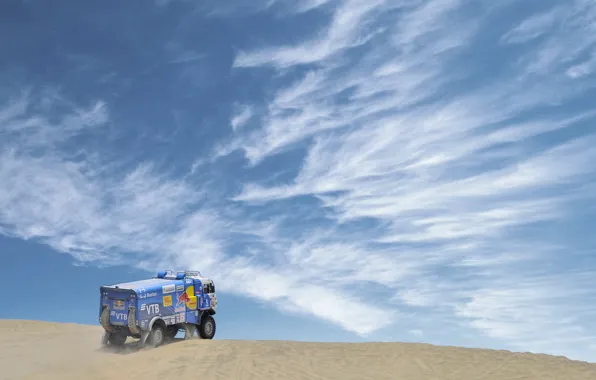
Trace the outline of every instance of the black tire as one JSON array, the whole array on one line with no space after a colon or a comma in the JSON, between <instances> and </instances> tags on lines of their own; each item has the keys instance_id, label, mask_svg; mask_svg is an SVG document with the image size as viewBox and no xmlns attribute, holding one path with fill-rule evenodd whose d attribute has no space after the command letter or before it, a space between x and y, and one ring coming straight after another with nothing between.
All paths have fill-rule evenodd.
<instances>
[{"instance_id":1,"label":"black tire","mask_svg":"<svg viewBox=\"0 0 596 380\"><path fill-rule=\"evenodd\" d=\"M111 346L120 347L124 346L125 343L127 339L127 335L126 335L122 333L111 333L109 337L108 338L108 344Z\"/></svg>"},{"instance_id":2,"label":"black tire","mask_svg":"<svg viewBox=\"0 0 596 380\"><path fill-rule=\"evenodd\" d=\"M213 339L214 336L216 331L216 324L215 320L212 316L208 315L204 315L199 326L198 330L199 334L202 339Z\"/></svg>"},{"instance_id":3,"label":"black tire","mask_svg":"<svg viewBox=\"0 0 596 380\"><path fill-rule=\"evenodd\" d=\"M156 323L157 324L154 324L148 338L149 345L154 348L160 346L164 343L165 337L165 330L161 325Z\"/></svg>"},{"instance_id":4,"label":"black tire","mask_svg":"<svg viewBox=\"0 0 596 380\"><path fill-rule=\"evenodd\" d=\"M179 326L177 325L170 325L172 326L168 326L166 332L166 337L171 340L173 340L177 334L179 330Z\"/></svg>"}]
</instances>

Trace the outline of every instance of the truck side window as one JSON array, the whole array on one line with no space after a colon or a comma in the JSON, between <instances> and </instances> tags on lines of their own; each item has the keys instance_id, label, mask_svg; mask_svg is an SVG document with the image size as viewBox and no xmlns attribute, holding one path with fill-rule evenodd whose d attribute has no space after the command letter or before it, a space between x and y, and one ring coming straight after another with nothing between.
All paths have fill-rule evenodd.
<instances>
[{"instance_id":1,"label":"truck side window","mask_svg":"<svg viewBox=\"0 0 596 380\"><path fill-rule=\"evenodd\" d=\"M210 293L215 293L215 288L214 284L210 284Z\"/></svg>"},{"instance_id":2,"label":"truck side window","mask_svg":"<svg viewBox=\"0 0 596 380\"><path fill-rule=\"evenodd\" d=\"M208 284L204 284L203 289L203 290L205 294L209 293L209 286Z\"/></svg>"}]
</instances>

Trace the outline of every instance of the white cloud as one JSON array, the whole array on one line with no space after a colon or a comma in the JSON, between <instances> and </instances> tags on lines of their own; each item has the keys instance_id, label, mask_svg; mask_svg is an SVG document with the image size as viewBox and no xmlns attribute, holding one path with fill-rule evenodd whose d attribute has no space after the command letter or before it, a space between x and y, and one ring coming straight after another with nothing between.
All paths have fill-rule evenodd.
<instances>
[{"instance_id":1,"label":"white cloud","mask_svg":"<svg viewBox=\"0 0 596 380\"><path fill-rule=\"evenodd\" d=\"M12 117L3 120L0 130L11 132L0 146L0 181L3 185L0 194L0 222L8 234L26 239L33 238L40 239L60 251L72 253L88 260L110 260L127 262L143 252L155 254L169 246L171 237L166 231L172 227L177 228L179 221L189 219L187 207L196 204L202 194L184 182L168 179L161 175L149 164L142 164L123 174L117 174L109 165L97 162L88 155L73 157L69 149L60 149L72 137L85 133L88 127L99 127L108 122L107 106L101 101L86 109L75 107L61 117L58 123L50 123L44 112L24 114L26 109L35 109L38 103L35 99L23 99L25 106L19 108L22 112L12 113ZM127 251L131 256L120 256Z\"/></svg>"},{"instance_id":2,"label":"white cloud","mask_svg":"<svg viewBox=\"0 0 596 380\"><path fill-rule=\"evenodd\" d=\"M204 4L200 4L201 13L208 15L210 17L225 17L244 16L267 11L272 12L278 16L283 17L295 15L322 8L326 5L331 3L335 3L340 0L295 0L290 2L282 0L254 0L249 2L242 0L231 0L224 3ZM171 2L174 0L162 0L161 1Z\"/></svg>"},{"instance_id":3,"label":"white cloud","mask_svg":"<svg viewBox=\"0 0 596 380\"><path fill-rule=\"evenodd\" d=\"M299 64L310 64L325 60L347 48L358 46L368 41L369 33L361 29L369 15L384 4L384 0L346 0L336 11L330 24L326 31L311 41L294 46L273 48L268 48L248 53L242 53L237 56L234 63L234 67L249 67L265 65L269 65L280 68L284 68Z\"/></svg>"},{"instance_id":4,"label":"white cloud","mask_svg":"<svg viewBox=\"0 0 596 380\"><path fill-rule=\"evenodd\" d=\"M218 276L221 289L227 290L236 289L243 289L242 294L272 303L283 310L293 313L323 319L338 325L347 330L360 334L366 335L391 323L394 319L395 312L378 306L370 299L365 298L353 291L349 292L337 287L332 287L315 274L305 270L298 265L284 268L277 268L260 267L245 260L222 263L222 269Z\"/></svg>"},{"instance_id":5,"label":"white cloud","mask_svg":"<svg viewBox=\"0 0 596 380\"><path fill-rule=\"evenodd\" d=\"M596 339L592 326L586 324L586 320L592 319L596 313L594 308L585 304L595 301L594 292L590 289L588 284L595 273L588 271L579 272L529 276L523 274L509 275L496 281L487 278L487 285L471 292L469 301L457 307L457 315L471 319L472 326L485 331L491 336L508 341L517 349L539 352L575 352L586 359L591 358L590 351L581 352L577 347L586 345Z\"/></svg>"},{"instance_id":6,"label":"white cloud","mask_svg":"<svg viewBox=\"0 0 596 380\"><path fill-rule=\"evenodd\" d=\"M297 9L295 9L299 12L305 12L314 10L318 8L320 8L329 3L330 3L334 2L331 0L302 0L297 2Z\"/></svg>"},{"instance_id":7,"label":"white cloud","mask_svg":"<svg viewBox=\"0 0 596 380\"><path fill-rule=\"evenodd\" d=\"M573 0L568 6L554 9L551 17L556 19L555 24L545 38L538 43L520 62L522 66L529 74L538 75L547 75L559 72L566 72L571 76L577 77L587 75L592 71L594 65L588 64L582 65L586 60L585 55L592 55L596 45L596 41L588 36L596 34L596 5L590 0ZM523 39L539 32L541 28L546 28L548 23L548 17L545 13L537 19L531 18L523 23L511 32L511 38Z\"/></svg>"},{"instance_id":8,"label":"white cloud","mask_svg":"<svg viewBox=\"0 0 596 380\"><path fill-rule=\"evenodd\" d=\"M510 30L502 36L501 41L505 43L514 44L524 43L535 39L552 30L552 27L560 16L563 9L557 7L545 12L533 15L520 23L514 28Z\"/></svg>"},{"instance_id":9,"label":"white cloud","mask_svg":"<svg viewBox=\"0 0 596 380\"><path fill-rule=\"evenodd\" d=\"M583 77L592 74L596 69L596 53L592 53L592 54L588 59L584 60L577 64L570 67L566 72L568 76L574 79Z\"/></svg>"},{"instance_id":10,"label":"white cloud","mask_svg":"<svg viewBox=\"0 0 596 380\"><path fill-rule=\"evenodd\" d=\"M72 107L72 113L62 117L58 123L53 122L44 114L33 116L27 116L28 109L31 105L30 92L23 92L19 98L9 100L7 105L0 112L0 131L3 135L5 143L18 139L21 146L38 149L44 147L59 144L78 134L83 130L102 126L106 124L109 118L107 107L102 101L98 101L86 108L75 106L55 94L41 97L35 106L40 108L67 107Z\"/></svg>"},{"instance_id":11,"label":"white cloud","mask_svg":"<svg viewBox=\"0 0 596 380\"><path fill-rule=\"evenodd\" d=\"M233 130L236 131L243 127L253 116L253 111L251 107L247 106L243 106L231 117L230 124Z\"/></svg>"}]
</instances>

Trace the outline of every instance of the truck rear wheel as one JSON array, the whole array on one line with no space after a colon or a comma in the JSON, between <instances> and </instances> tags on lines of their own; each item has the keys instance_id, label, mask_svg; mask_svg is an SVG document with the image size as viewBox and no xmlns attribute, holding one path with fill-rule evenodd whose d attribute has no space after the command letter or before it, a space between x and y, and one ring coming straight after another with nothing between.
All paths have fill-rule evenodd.
<instances>
[{"instance_id":1,"label":"truck rear wheel","mask_svg":"<svg viewBox=\"0 0 596 380\"><path fill-rule=\"evenodd\" d=\"M157 347L163 344L165 335L164 329L160 324L156 323L157 324L154 324L152 328L148 338L149 342L152 347Z\"/></svg>"},{"instance_id":2,"label":"truck rear wheel","mask_svg":"<svg viewBox=\"0 0 596 380\"><path fill-rule=\"evenodd\" d=\"M202 319L198 329L200 337L204 339L213 339L216 329L216 323L213 317L209 315L204 315Z\"/></svg>"},{"instance_id":3,"label":"truck rear wheel","mask_svg":"<svg viewBox=\"0 0 596 380\"><path fill-rule=\"evenodd\" d=\"M127 335L126 335L122 333L110 333L108 339L108 344L112 346L120 347L124 345L127 339Z\"/></svg>"},{"instance_id":4,"label":"truck rear wheel","mask_svg":"<svg viewBox=\"0 0 596 380\"><path fill-rule=\"evenodd\" d=\"M174 339L177 334L179 330L179 325L171 325L169 326L168 326L166 331L166 335L168 339Z\"/></svg>"}]
</instances>

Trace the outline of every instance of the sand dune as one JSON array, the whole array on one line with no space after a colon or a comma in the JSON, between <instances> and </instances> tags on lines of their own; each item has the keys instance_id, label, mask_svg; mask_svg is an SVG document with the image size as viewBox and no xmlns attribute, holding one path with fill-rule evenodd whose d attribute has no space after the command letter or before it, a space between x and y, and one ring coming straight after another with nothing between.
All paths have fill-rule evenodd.
<instances>
[{"instance_id":1,"label":"sand dune","mask_svg":"<svg viewBox=\"0 0 596 380\"><path fill-rule=\"evenodd\" d=\"M437 380L441 379L474 380L539 380L553 379L596 380L596 364L574 361L561 357L499 351L435 346L423 344L385 343L308 343L277 341L259 341L201 340L177 341L155 349L136 350L133 339L122 352L100 349L101 329L97 327L29 321L0 320L0 380L41 379L52 380L81 379L154 379L199 378L212 380L223 379L273 379L280 380L317 379L348 379Z\"/></svg>"}]
</instances>

